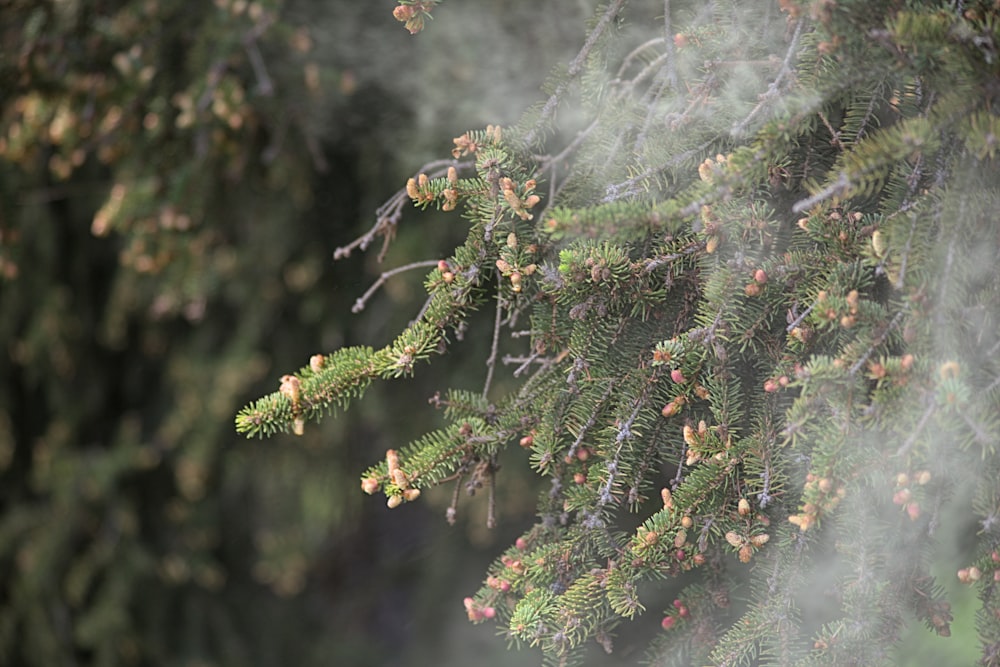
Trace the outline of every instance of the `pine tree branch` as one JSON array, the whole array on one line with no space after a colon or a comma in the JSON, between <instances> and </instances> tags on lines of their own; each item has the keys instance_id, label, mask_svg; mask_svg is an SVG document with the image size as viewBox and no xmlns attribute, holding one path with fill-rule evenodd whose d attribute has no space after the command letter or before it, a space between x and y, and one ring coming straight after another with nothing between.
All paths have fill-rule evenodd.
<instances>
[{"instance_id":1,"label":"pine tree branch","mask_svg":"<svg viewBox=\"0 0 1000 667\"><path fill-rule=\"evenodd\" d=\"M543 107L538 120L533 128L524 135L524 143L529 146L533 145L542 130L554 114L563 96L575 78L581 74L588 59L599 39L625 5L625 0L613 0L588 36L583 46L571 62L567 70L566 78L560 82Z\"/></svg>"}]
</instances>

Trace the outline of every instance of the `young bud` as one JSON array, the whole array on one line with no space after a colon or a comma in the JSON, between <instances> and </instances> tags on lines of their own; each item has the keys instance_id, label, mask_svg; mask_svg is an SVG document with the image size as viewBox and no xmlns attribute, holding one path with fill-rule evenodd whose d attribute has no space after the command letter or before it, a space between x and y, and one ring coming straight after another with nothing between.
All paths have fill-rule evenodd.
<instances>
[{"instance_id":1,"label":"young bud","mask_svg":"<svg viewBox=\"0 0 1000 667\"><path fill-rule=\"evenodd\" d=\"M321 354L315 354L310 359L310 367L313 372L317 373L321 371L325 364L325 357Z\"/></svg>"},{"instance_id":2,"label":"young bud","mask_svg":"<svg viewBox=\"0 0 1000 667\"><path fill-rule=\"evenodd\" d=\"M404 471L396 467L391 473L391 477L394 484L401 489L407 489L409 486L409 481L408 477Z\"/></svg>"},{"instance_id":3,"label":"young bud","mask_svg":"<svg viewBox=\"0 0 1000 667\"><path fill-rule=\"evenodd\" d=\"M753 553L753 548L749 544L745 544L744 546L739 549L738 556L739 560L743 563L747 563L751 560Z\"/></svg>"},{"instance_id":4,"label":"young bud","mask_svg":"<svg viewBox=\"0 0 1000 667\"><path fill-rule=\"evenodd\" d=\"M453 166L449 166L447 173L447 179L450 184L454 186L458 181L457 169Z\"/></svg>"},{"instance_id":5,"label":"young bud","mask_svg":"<svg viewBox=\"0 0 1000 667\"><path fill-rule=\"evenodd\" d=\"M419 191L416 180L413 178L408 178L406 185L406 193L410 198L415 200L419 198Z\"/></svg>"},{"instance_id":6,"label":"young bud","mask_svg":"<svg viewBox=\"0 0 1000 667\"><path fill-rule=\"evenodd\" d=\"M679 384L685 383L687 380L683 373L681 369L673 369L670 374L672 381Z\"/></svg>"},{"instance_id":7,"label":"young bud","mask_svg":"<svg viewBox=\"0 0 1000 667\"><path fill-rule=\"evenodd\" d=\"M693 519L689 516L684 516L681 520L681 525L686 529L690 529L693 525Z\"/></svg>"},{"instance_id":8,"label":"young bud","mask_svg":"<svg viewBox=\"0 0 1000 667\"><path fill-rule=\"evenodd\" d=\"M725 534L725 538L729 544L735 548L741 547L744 543L744 541L740 535L734 531L730 531Z\"/></svg>"},{"instance_id":9,"label":"young bud","mask_svg":"<svg viewBox=\"0 0 1000 667\"><path fill-rule=\"evenodd\" d=\"M879 230L873 231L871 242L876 257L881 258L885 256L887 248L886 240L884 234Z\"/></svg>"},{"instance_id":10,"label":"young bud","mask_svg":"<svg viewBox=\"0 0 1000 667\"><path fill-rule=\"evenodd\" d=\"M293 375L285 375L280 378L281 384L279 390L281 394L291 401L294 405L299 402L301 384L299 379Z\"/></svg>"},{"instance_id":11,"label":"young bud","mask_svg":"<svg viewBox=\"0 0 1000 667\"><path fill-rule=\"evenodd\" d=\"M765 533L761 533L753 536L750 539L751 544L756 548L760 548L770 540L769 535Z\"/></svg>"},{"instance_id":12,"label":"young bud","mask_svg":"<svg viewBox=\"0 0 1000 667\"><path fill-rule=\"evenodd\" d=\"M367 477L361 481L361 487L364 492L369 495L373 494L377 491L379 487L379 483L377 479L373 477Z\"/></svg>"},{"instance_id":13,"label":"young bud","mask_svg":"<svg viewBox=\"0 0 1000 667\"><path fill-rule=\"evenodd\" d=\"M421 490L414 488L408 488L403 491L403 498L408 502L415 501L421 494Z\"/></svg>"},{"instance_id":14,"label":"young bud","mask_svg":"<svg viewBox=\"0 0 1000 667\"><path fill-rule=\"evenodd\" d=\"M672 495L670 489L663 487L661 490L661 497L663 504L665 508L669 508L673 507Z\"/></svg>"},{"instance_id":15,"label":"young bud","mask_svg":"<svg viewBox=\"0 0 1000 667\"><path fill-rule=\"evenodd\" d=\"M403 501L403 497L400 495L391 495L387 500L387 504L388 508L392 509L398 507Z\"/></svg>"},{"instance_id":16,"label":"young bud","mask_svg":"<svg viewBox=\"0 0 1000 667\"><path fill-rule=\"evenodd\" d=\"M738 502L738 513L742 516L747 516L751 510L749 502L744 498L740 498Z\"/></svg>"},{"instance_id":17,"label":"young bud","mask_svg":"<svg viewBox=\"0 0 1000 667\"><path fill-rule=\"evenodd\" d=\"M386 450L386 460L388 472L391 477L399 467L399 462L398 453L392 449Z\"/></svg>"}]
</instances>

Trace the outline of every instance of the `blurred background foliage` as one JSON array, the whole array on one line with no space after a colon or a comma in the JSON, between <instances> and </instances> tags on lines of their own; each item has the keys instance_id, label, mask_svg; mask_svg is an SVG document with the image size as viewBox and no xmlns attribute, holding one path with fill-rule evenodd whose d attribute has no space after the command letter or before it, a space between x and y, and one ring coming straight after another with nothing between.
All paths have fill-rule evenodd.
<instances>
[{"instance_id":1,"label":"blurred background foliage","mask_svg":"<svg viewBox=\"0 0 1000 667\"><path fill-rule=\"evenodd\" d=\"M448 156L452 137L487 123L511 123L532 102L551 64L565 61L584 33L588 3L564 3L560 11L539 12L531 0L454 4L435 21L433 39L413 39L391 16L394 1L325 0L2 0L0 9L0 665L253 665L518 664L518 655L485 657L505 649L489 628L468 626L460 599L477 587L496 543L508 543L531 517L534 495L509 476L499 496L503 525L494 536L483 529L483 507L468 502L456 529L444 525L444 498L391 513L359 494L357 474L386 451L434 427L434 411L412 400L446 386L481 385L487 344L469 339L430 376L377 387L346 417L328 420L301 438L248 443L233 431L233 414L250 398L275 389L281 372L347 343L385 344L420 308L420 273L394 279L366 311L351 317L350 306L381 271L417 259L437 258L466 235L432 213L407 212L382 267L372 251L333 263L333 252L374 224L374 210L426 161Z\"/></svg>"}]
</instances>

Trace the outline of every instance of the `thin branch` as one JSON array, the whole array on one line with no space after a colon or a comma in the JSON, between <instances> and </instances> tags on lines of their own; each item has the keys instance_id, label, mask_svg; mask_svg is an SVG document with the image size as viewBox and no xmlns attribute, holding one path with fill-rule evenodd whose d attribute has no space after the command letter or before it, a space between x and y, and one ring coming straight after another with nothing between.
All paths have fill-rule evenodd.
<instances>
[{"instance_id":1,"label":"thin branch","mask_svg":"<svg viewBox=\"0 0 1000 667\"><path fill-rule=\"evenodd\" d=\"M486 362L487 368L487 374L484 385L482 395L485 399L487 397L493 378L497 358L503 309L503 301L498 289L497 302L490 354ZM498 283L501 281L498 273Z\"/></svg>"},{"instance_id":2,"label":"thin branch","mask_svg":"<svg viewBox=\"0 0 1000 667\"><path fill-rule=\"evenodd\" d=\"M374 294L389 278L400 273L414 269L432 267L436 266L440 260L427 260L411 263L382 273L372 286L359 298L356 301L352 308L353 313L361 312L366 306L367 302Z\"/></svg>"},{"instance_id":3,"label":"thin branch","mask_svg":"<svg viewBox=\"0 0 1000 667\"><path fill-rule=\"evenodd\" d=\"M598 40L625 4L625 0L615 0L609 6L588 37L582 48L570 63L567 72L567 76L556 88L541 110L539 119L525 137L524 143L531 146L544 126L555 112L563 96L571 83L582 71L585 64Z\"/></svg>"},{"instance_id":4,"label":"thin branch","mask_svg":"<svg viewBox=\"0 0 1000 667\"><path fill-rule=\"evenodd\" d=\"M923 430L927 422L936 411L937 406L932 399L929 404L918 423L912 430L909 437L899 448L896 453L896 456L902 456L908 453Z\"/></svg>"},{"instance_id":5,"label":"thin branch","mask_svg":"<svg viewBox=\"0 0 1000 667\"><path fill-rule=\"evenodd\" d=\"M799 41L804 23L802 18L796 24L794 33L778 73L774 80L770 83L766 92L762 94L758 103L745 118L734 126L729 133L734 136L739 136L743 134L747 127L763 110L769 102L779 94L779 89L785 78L792 74L791 63Z\"/></svg>"},{"instance_id":6,"label":"thin branch","mask_svg":"<svg viewBox=\"0 0 1000 667\"><path fill-rule=\"evenodd\" d=\"M888 336L899 324L903 316L903 311L899 311L885 328L876 338L865 352L850 368L849 374L853 376L867 361L874 352L876 348L882 344Z\"/></svg>"},{"instance_id":7,"label":"thin branch","mask_svg":"<svg viewBox=\"0 0 1000 667\"><path fill-rule=\"evenodd\" d=\"M390 236L390 230L394 228L402 217L402 211L404 207L410 200L404 187L392 195L389 199L376 209L376 222L370 230L347 245L334 249L334 260L338 260L349 256L354 249L366 250L376 236L382 235L386 240L378 259L379 263L383 260ZM453 159L442 159L429 162L420 167L412 177L416 178L420 173L427 173L430 178L436 178L446 175L449 166L460 170L473 165L460 163Z\"/></svg>"}]
</instances>

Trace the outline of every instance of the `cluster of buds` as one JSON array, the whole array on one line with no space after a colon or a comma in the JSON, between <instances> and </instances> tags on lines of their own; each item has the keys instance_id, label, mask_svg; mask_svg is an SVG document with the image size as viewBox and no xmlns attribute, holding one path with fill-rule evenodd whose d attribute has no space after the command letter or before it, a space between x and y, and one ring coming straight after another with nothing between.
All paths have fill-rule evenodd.
<instances>
[{"instance_id":1,"label":"cluster of buds","mask_svg":"<svg viewBox=\"0 0 1000 667\"><path fill-rule=\"evenodd\" d=\"M690 617L690 611L686 605L679 599L675 599L672 604L674 608L674 611L667 613L661 621L661 626L664 630L668 630L675 626L679 621Z\"/></svg>"},{"instance_id":2,"label":"cluster of buds","mask_svg":"<svg viewBox=\"0 0 1000 667\"><path fill-rule=\"evenodd\" d=\"M393 11L393 16L399 21L404 23L404 27L408 30L410 34L415 34L423 30L425 24L425 20L430 17L430 11L438 4L439 0L400 0L400 4Z\"/></svg>"},{"instance_id":3,"label":"cluster of buds","mask_svg":"<svg viewBox=\"0 0 1000 667\"><path fill-rule=\"evenodd\" d=\"M500 179L499 184L505 200L513 212L522 220L530 220L534 217L528 211L538 204L541 199L539 195L532 193L537 184L534 179L530 179L523 184L523 193L524 198L517 194L516 185L513 180L508 177L504 177Z\"/></svg>"},{"instance_id":4,"label":"cluster of buds","mask_svg":"<svg viewBox=\"0 0 1000 667\"><path fill-rule=\"evenodd\" d=\"M523 575L527 569L524 562L520 559L506 554L501 557L501 563L515 575ZM540 566L543 563L539 563Z\"/></svg>"},{"instance_id":5,"label":"cluster of buds","mask_svg":"<svg viewBox=\"0 0 1000 667\"><path fill-rule=\"evenodd\" d=\"M764 383L764 391L768 393L772 393L776 392L780 389L786 388L790 383L790 378L786 375L782 375L775 378L769 378Z\"/></svg>"},{"instance_id":6,"label":"cluster of buds","mask_svg":"<svg viewBox=\"0 0 1000 667\"><path fill-rule=\"evenodd\" d=\"M700 212L706 238L705 250L707 254L713 254L718 247L721 238L722 230L722 224L713 213L711 205L702 205ZM705 165L699 168L699 174Z\"/></svg>"},{"instance_id":7,"label":"cluster of buds","mask_svg":"<svg viewBox=\"0 0 1000 667\"><path fill-rule=\"evenodd\" d=\"M910 519L915 521L921 516L921 509L919 503L913 498L913 494L910 487L915 484L918 486L925 486L932 478L930 471L924 470L914 474L912 477L903 471L896 476L896 487L892 498L893 504L902 507Z\"/></svg>"},{"instance_id":8,"label":"cluster of buds","mask_svg":"<svg viewBox=\"0 0 1000 667\"><path fill-rule=\"evenodd\" d=\"M289 400L292 404L292 412L294 416L292 426L294 435L302 435L304 432L304 421L300 414L301 410L300 402L301 392L301 382L298 377L291 375L285 375L280 378L280 383L279 392Z\"/></svg>"},{"instance_id":9,"label":"cluster of buds","mask_svg":"<svg viewBox=\"0 0 1000 667\"><path fill-rule=\"evenodd\" d=\"M392 449L386 451L387 475L391 482L400 492L391 494L387 501L387 506L391 509L399 506L404 501L414 501L420 496L420 490L411 486L411 477L403 471L399 464L398 452ZM377 490L379 483L377 478L370 477L362 480L362 488L365 492L370 494Z\"/></svg>"},{"instance_id":10,"label":"cluster of buds","mask_svg":"<svg viewBox=\"0 0 1000 667\"><path fill-rule=\"evenodd\" d=\"M759 533L751 535L742 535L734 531L728 531L725 536L726 541L734 548L738 550L738 557L741 563L748 563L755 552L769 541L770 537L768 533Z\"/></svg>"},{"instance_id":11,"label":"cluster of buds","mask_svg":"<svg viewBox=\"0 0 1000 667\"><path fill-rule=\"evenodd\" d=\"M696 429L690 424L685 424L682 428L683 439L687 446L686 464L690 466L710 455L711 444L718 439L714 436L710 437L710 429L715 431L716 427L709 428L704 420L700 420ZM726 451L720 451L713 455L715 459L721 461L725 459ZM732 442L727 435L723 450L728 450Z\"/></svg>"},{"instance_id":12,"label":"cluster of buds","mask_svg":"<svg viewBox=\"0 0 1000 667\"><path fill-rule=\"evenodd\" d=\"M979 581L982 577L982 572L980 568L975 566L959 569L957 575L960 582L964 584L973 584Z\"/></svg>"},{"instance_id":13,"label":"cluster of buds","mask_svg":"<svg viewBox=\"0 0 1000 667\"><path fill-rule=\"evenodd\" d=\"M441 276L441 280L446 284L450 284L455 280L455 275L447 261L442 259L438 261L437 267Z\"/></svg>"},{"instance_id":14,"label":"cluster of buds","mask_svg":"<svg viewBox=\"0 0 1000 667\"><path fill-rule=\"evenodd\" d=\"M510 591L511 587L511 583L507 580L491 575L486 578L486 585L490 588L498 591L502 593L506 593Z\"/></svg>"},{"instance_id":15,"label":"cluster of buds","mask_svg":"<svg viewBox=\"0 0 1000 667\"><path fill-rule=\"evenodd\" d=\"M666 404L661 410L661 414L665 417L669 418L679 413L687 402L687 397L684 395L679 395L670 402Z\"/></svg>"},{"instance_id":16,"label":"cluster of buds","mask_svg":"<svg viewBox=\"0 0 1000 667\"><path fill-rule=\"evenodd\" d=\"M768 280L768 276L765 270L761 268L759 268L754 271L751 281L745 286L744 291L747 297L755 297L759 295Z\"/></svg>"},{"instance_id":17,"label":"cluster of buds","mask_svg":"<svg viewBox=\"0 0 1000 667\"><path fill-rule=\"evenodd\" d=\"M699 176L701 180L709 184L713 183L716 175L720 173L722 169L726 166L727 161L727 157L721 154L717 154L715 158L707 158L699 165L698 170Z\"/></svg>"},{"instance_id":18,"label":"cluster of buds","mask_svg":"<svg viewBox=\"0 0 1000 667\"><path fill-rule=\"evenodd\" d=\"M410 177L406 184L406 191L408 196L417 204L422 204L432 202L436 197L435 193L429 188L430 179L426 174L420 173L416 179Z\"/></svg>"},{"instance_id":19,"label":"cluster of buds","mask_svg":"<svg viewBox=\"0 0 1000 667\"><path fill-rule=\"evenodd\" d=\"M821 477L808 472L803 490L807 501L802 506L799 513L788 517L788 521L794 525L798 526L801 531L806 531L816 524L821 513L834 510L846 495L846 488L828 477Z\"/></svg>"},{"instance_id":20,"label":"cluster of buds","mask_svg":"<svg viewBox=\"0 0 1000 667\"><path fill-rule=\"evenodd\" d=\"M537 269L537 264L531 263L522 267L517 265L513 255L518 246L518 242L516 234L512 232L508 235L506 243L507 247L511 252L506 255L511 259L505 259L502 257L496 260L496 265L502 276L506 277L511 283L512 289L516 294L522 291L522 282L524 277L533 275ZM527 252L534 252L535 248L532 244L527 247Z\"/></svg>"},{"instance_id":21,"label":"cluster of buds","mask_svg":"<svg viewBox=\"0 0 1000 667\"><path fill-rule=\"evenodd\" d=\"M975 566L960 569L957 573L958 578L961 583L968 584L973 584L982 579L983 573L979 567ZM993 582L1000 582L1000 551L994 549L990 555L991 566L993 569L992 578Z\"/></svg>"},{"instance_id":22,"label":"cluster of buds","mask_svg":"<svg viewBox=\"0 0 1000 667\"><path fill-rule=\"evenodd\" d=\"M817 295L817 311L820 317L828 322L839 321L840 326L845 329L850 329L856 324L858 312L859 294L857 290L851 290L843 300L847 310L843 310L836 304L832 303L826 291L822 290Z\"/></svg>"},{"instance_id":23,"label":"cluster of buds","mask_svg":"<svg viewBox=\"0 0 1000 667\"><path fill-rule=\"evenodd\" d=\"M467 132L462 135L453 139L455 146L452 151L452 155L456 159L463 156L476 153L482 146L476 141ZM487 125L486 130L486 140L493 144L499 144L502 139L502 131L500 126Z\"/></svg>"},{"instance_id":24,"label":"cluster of buds","mask_svg":"<svg viewBox=\"0 0 1000 667\"><path fill-rule=\"evenodd\" d=\"M496 611L494 607L481 604L471 597L466 597L463 601L469 620L475 623L494 618Z\"/></svg>"}]
</instances>

